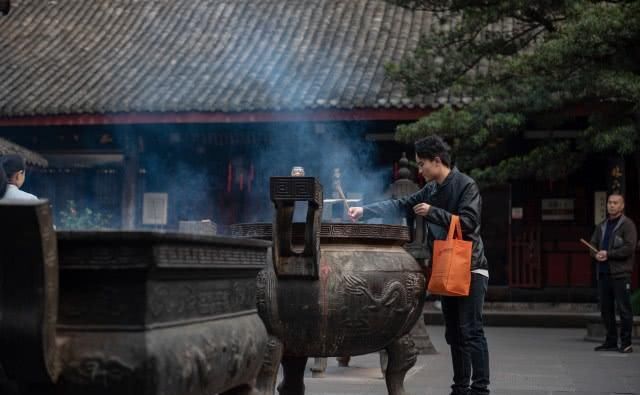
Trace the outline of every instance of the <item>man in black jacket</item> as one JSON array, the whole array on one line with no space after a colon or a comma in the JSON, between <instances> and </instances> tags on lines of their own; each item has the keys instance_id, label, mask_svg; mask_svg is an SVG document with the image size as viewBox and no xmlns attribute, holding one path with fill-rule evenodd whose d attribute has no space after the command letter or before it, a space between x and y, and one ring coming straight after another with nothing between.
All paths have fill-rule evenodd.
<instances>
[{"instance_id":1,"label":"man in black jacket","mask_svg":"<svg viewBox=\"0 0 640 395\"><path fill-rule=\"evenodd\" d=\"M633 352L631 344L633 316L631 305L631 283L637 238L636 228L632 220L623 215L624 207L624 199L622 195L615 193L608 197L607 206L608 218L597 226L591 238L591 244L600 250L596 253L592 253L597 262L598 284L602 319L606 329L606 341L601 345L596 347L595 351L611 351L618 350L624 353ZM620 346L618 349L618 341L615 312L616 305L619 312L621 325L620 330Z\"/></svg>"},{"instance_id":2,"label":"man in black jacket","mask_svg":"<svg viewBox=\"0 0 640 395\"><path fill-rule=\"evenodd\" d=\"M392 199L360 207L352 207L348 213L354 221L360 218L384 217L389 214L405 215L412 212L425 218L429 230L427 240L429 252L433 252L433 240L446 238L452 215L459 215L464 239L472 241L471 284L469 295L465 297L455 297L443 296L442 301L442 309L445 320L446 330L445 336L451 350L454 376L451 395L489 394L489 354L482 323L482 310L488 283L488 263L484 255L483 244L480 234L481 212L481 198L477 184L468 176L451 167L450 147L438 136L430 136L415 142L416 159L420 173L428 182L424 188L412 195L399 199Z\"/></svg>"}]
</instances>

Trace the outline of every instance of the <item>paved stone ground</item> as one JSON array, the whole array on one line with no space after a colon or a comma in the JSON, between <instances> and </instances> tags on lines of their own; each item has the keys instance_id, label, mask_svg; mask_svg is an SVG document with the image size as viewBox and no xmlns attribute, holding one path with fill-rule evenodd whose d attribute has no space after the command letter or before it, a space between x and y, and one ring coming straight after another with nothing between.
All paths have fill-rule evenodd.
<instances>
[{"instance_id":1,"label":"paved stone ground","mask_svg":"<svg viewBox=\"0 0 640 395\"><path fill-rule=\"evenodd\" d=\"M640 395L640 349L631 354L622 354L615 352L593 352L595 344L584 341L585 329L552 329L530 328L488 327L486 331L490 350L491 364L492 395L558 395L562 394L591 395L631 394ZM308 369L306 375L307 395L326 395L387 394L386 388L380 372L378 354L353 357L350 368L339 368L334 358L330 358L326 376L322 378L312 378ZM451 377L450 356L444 338L444 328L440 326L429 326L429 334L440 354L420 356L416 365L409 373L405 383L407 391L413 395L448 395Z\"/></svg>"}]
</instances>

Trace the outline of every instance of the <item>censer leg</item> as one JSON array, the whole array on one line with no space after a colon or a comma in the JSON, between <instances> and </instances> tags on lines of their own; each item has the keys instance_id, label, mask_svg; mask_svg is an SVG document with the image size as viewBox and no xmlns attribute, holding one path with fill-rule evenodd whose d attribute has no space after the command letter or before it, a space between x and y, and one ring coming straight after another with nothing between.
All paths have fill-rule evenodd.
<instances>
[{"instance_id":1,"label":"censer leg","mask_svg":"<svg viewBox=\"0 0 640 395\"><path fill-rule=\"evenodd\" d=\"M338 361L338 365L341 367L349 367L349 363L351 358L350 356L345 356L341 357L337 357L336 360Z\"/></svg>"},{"instance_id":2,"label":"censer leg","mask_svg":"<svg viewBox=\"0 0 640 395\"><path fill-rule=\"evenodd\" d=\"M387 375L386 374L388 363L388 355L387 351L383 349L379 351L380 362L380 366L381 370L383 376Z\"/></svg>"},{"instance_id":3,"label":"censer leg","mask_svg":"<svg viewBox=\"0 0 640 395\"><path fill-rule=\"evenodd\" d=\"M388 362L385 374L385 379L389 395L405 395L404 384L404 379L406 374L415 364L417 360L418 351L413 341L409 335L405 335L391 343L386 349L388 356Z\"/></svg>"},{"instance_id":4,"label":"censer leg","mask_svg":"<svg viewBox=\"0 0 640 395\"><path fill-rule=\"evenodd\" d=\"M314 364L310 369L312 373L312 377L315 378L319 378L324 377L325 372L327 367L327 358L323 357L317 357L315 358L314 359Z\"/></svg>"},{"instance_id":5,"label":"censer leg","mask_svg":"<svg viewBox=\"0 0 640 395\"><path fill-rule=\"evenodd\" d=\"M282 358L283 374L283 381L278 386L278 391L280 395L304 395L305 391L304 380L304 373L308 357L297 357L285 356Z\"/></svg>"},{"instance_id":6,"label":"censer leg","mask_svg":"<svg viewBox=\"0 0 640 395\"><path fill-rule=\"evenodd\" d=\"M275 388L277 379L277 375L283 352L283 347L282 342L274 336L270 336L267 346L267 351L260 371L256 383L256 389L259 394L272 395L275 393Z\"/></svg>"}]
</instances>

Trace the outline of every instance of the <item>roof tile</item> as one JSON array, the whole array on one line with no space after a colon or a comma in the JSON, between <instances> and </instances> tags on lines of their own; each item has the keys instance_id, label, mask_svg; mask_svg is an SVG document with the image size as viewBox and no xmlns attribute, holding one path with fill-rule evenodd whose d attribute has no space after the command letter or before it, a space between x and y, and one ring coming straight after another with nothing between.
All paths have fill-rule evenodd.
<instances>
[{"instance_id":1,"label":"roof tile","mask_svg":"<svg viewBox=\"0 0 640 395\"><path fill-rule=\"evenodd\" d=\"M409 11L379 0L197 0L178 2L174 0L100 1L69 0L56 2L37 0L13 0L12 13L0 19L0 92L8 92L0 96L0 117L37 115L98 114L137 112L229 112L320 109L385 108L408 108L438 106L443 102L432 98L408 98L401 84L390 80L385 73L384 64L397 61L414 49L420 36L441 28L429 13Z\"/></svg>"}]
</instances>

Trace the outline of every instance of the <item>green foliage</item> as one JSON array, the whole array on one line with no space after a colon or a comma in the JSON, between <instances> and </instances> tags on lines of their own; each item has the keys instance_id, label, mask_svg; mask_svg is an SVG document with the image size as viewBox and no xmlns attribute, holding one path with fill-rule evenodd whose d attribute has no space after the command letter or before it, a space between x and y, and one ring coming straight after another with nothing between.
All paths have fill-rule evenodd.
<instances>
[{"instance_id":1,"label":"green foliage","mask_svg":"<svg viewBox=\"0 0 640 395\"><path fill-rule=\"evenodd\" d=\"M59 222L61 230L91 230L108 228L111 220L111 216L95 212L88 208L81 210L77 209L75 201L71 200L68 200L65 210L59 212Z\"/></svg>"},{"instance_id":2,"label":"green foliage","mask_svg":"<svg viewBox=\"0 0 640 395\"><path fill-rule=\"evenodd\" d=\"M640 140L640 1L550 0L525 1L417 0L388 0L400 6L434 12L441 28L431 32L422 39L414 52L399 63L386 66L390 75L405 84L409 94L416 97L442 94L444 90L462 97L465 104L460 110L445 106L415 123L398 127L396 138L408 143L425 135L440 134L451 142L457 153L457 164L486 183L498 183L525 177L555 179L566 176L578 168L590 152L609 152L626 155L637 152ZM526 149L514 149L514 144L534 122L550 129L560 126L564 120L571 117L570 108L586 108L589 114L588 125L574 141L562 141L551 137L539 140Z\"/></svg>"}]
</instances>

